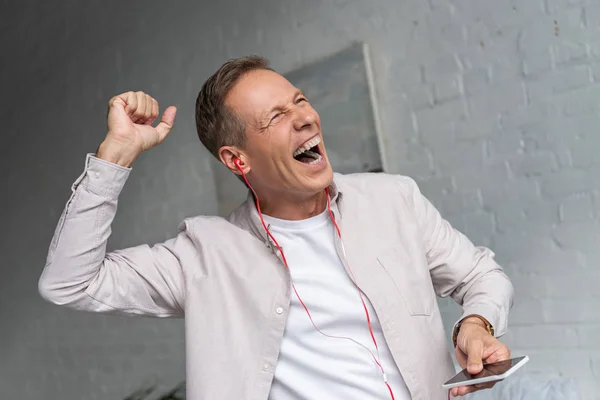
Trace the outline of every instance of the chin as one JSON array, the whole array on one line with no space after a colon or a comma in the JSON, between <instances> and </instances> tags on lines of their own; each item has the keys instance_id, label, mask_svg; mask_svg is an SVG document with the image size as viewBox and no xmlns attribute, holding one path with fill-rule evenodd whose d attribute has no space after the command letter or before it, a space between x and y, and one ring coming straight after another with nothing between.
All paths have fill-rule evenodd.
<instances>
[{"instance_id":1,"label":"chin","mask_svg":"<svg viewBox=\"0 0 600 400\"><path fill-rule=\"evenodd\" d=\"M316 174L309 178L308 182L307 189L314 193L317 193L321 191L330 186L333 181L333 171L328 162L326 167L325 167Z\"/></svg>"}]
</instances>

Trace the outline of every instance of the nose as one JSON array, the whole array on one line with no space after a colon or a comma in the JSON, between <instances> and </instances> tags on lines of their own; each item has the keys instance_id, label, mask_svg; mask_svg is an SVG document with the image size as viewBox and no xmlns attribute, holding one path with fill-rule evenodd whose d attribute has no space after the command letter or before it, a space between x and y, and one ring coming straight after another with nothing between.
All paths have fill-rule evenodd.
<instances>
[{"instance_id":1,"label":"nose","mask_svg":"<svg viewBox=\"0 0 600 400\"><path fill-rule=\"evenodd\" d=\"M315 111L307 107L299 107L295 110L293 123L294 125L294 129L298 131L304 130L304 129L313 127L316 122L316 118Z\"/></svg>"}]
</instances>

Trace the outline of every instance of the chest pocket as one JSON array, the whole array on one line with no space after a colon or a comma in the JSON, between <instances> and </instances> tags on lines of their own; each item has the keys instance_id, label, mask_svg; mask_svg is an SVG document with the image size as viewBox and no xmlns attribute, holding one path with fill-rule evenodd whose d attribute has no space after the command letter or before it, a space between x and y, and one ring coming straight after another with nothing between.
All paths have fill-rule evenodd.
<instances>
[{"instance_id":1,"label":"chest pocket","mask_svg":"<svg viewBox=\"0 0 600 400\"><path fill-rule=\"evenodd\" d=\"M424 255L417 251L409 252L402 246L396 246L386 251L377 257L379 263L386 271L394 283L403 299L409 313L414 316L427 316L432 314L435 301L435 294L425 257Z\"/></svg>"}]
</instances>

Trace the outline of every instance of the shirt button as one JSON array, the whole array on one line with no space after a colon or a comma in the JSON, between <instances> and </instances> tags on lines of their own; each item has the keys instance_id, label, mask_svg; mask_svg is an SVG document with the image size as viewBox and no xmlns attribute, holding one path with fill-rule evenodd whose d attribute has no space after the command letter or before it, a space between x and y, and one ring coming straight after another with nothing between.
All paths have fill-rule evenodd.
<instances>
[{"instance_id":1,"label":"shirt button","mask_svg":"<svg viewBox=\"0 0 600 400\"><path fill-rule=\"evenodd\" d=\"M269 364L267 363L266 362L263 366L263 370L266 371L270 370L269 369Z\"/></svg>"},{"instance_id":2,"label":"shirt button","mask_svg":"<svg viewBox=\"0 0 600 400\"><path fill-rule=\"evenodd\" d=\"M281 307L277 307L275 311L276 311L277 314L282 314L283 312L283 308Z\"/></svg>"},{"instance_id":3,"label":"shirt button","mask_svg":"<svg viewBox=\"0 0 600 400\"><path fill-rule=\"evenodd\" d=\"M99 178L100 176L100 172L97 172L97 170L94 174L95 178Z\"/></svg>"}]
</instances>

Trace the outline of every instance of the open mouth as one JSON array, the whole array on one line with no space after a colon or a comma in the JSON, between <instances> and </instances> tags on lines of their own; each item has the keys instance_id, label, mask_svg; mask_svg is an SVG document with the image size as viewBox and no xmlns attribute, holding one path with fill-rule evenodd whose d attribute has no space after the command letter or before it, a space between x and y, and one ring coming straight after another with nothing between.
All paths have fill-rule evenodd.
<instances>
[{"instance_id":1,"label":"open mouth","mask_svg":"<svg viewBox=\"0 0 600 400\"><path fill-rule=\"evenodd\" d=\"M320 152L319 145L321 142L320 136L316 136L303 144L299 148L294 151L293 155L294 159L300 162L310 165L315 164L322 160L322 156Z\"/></svg>"}]
</instances>

